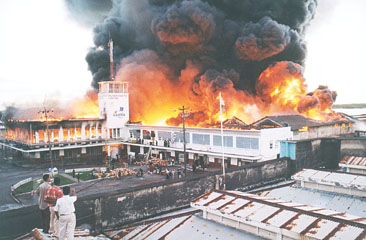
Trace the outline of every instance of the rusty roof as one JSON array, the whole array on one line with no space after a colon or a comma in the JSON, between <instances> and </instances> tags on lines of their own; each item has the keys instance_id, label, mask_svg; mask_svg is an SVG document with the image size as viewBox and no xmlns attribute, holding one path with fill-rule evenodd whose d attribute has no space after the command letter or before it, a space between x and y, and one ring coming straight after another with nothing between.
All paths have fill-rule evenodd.
<instances>
[{"instance_id":1,"label":"rusty roof","mask_svg":"<svg viewBox=\"0 0 366 240\"><path fill-rule=\"evenodd\" d=\"M366 190L366 176L350 174L349 173L333 172L324 171L309 169L303 169L292 176L292 179L299 181L311 182L323 185L342 187L346 189L356 189L362 192ZM348 194L348 192L344 192L344 194Z\"/></svg>"},{"instance_id":2,"label":"rusty roof","mask_svg":"<svg viewBox=\"0 0 366 240\"><path fill-rule=\"evenodd\" d=\"M254 226L266 228L277 228L281 231L289 231L293 234L297 234L304 237L311 237L315 239L366 239L366 219L343 213L328 210L324 208L311 206L304 204L300 204L278 199L265 197L252 194L235 191L225 191L213 190L213 191L197 199L191 203L191 206L220 216L230 218L246 224L251 224Z\"/></svg>"},{"instance_id":3,"label":"rusty roof","mask_svg":"<svg viewBox=\"0 0 366 240\"><path fill-rule=\"evenodd\" d=\"M340 164L348 165L361 166L362 166L366 167L366 157L349 156L344 156L344 157L340 162Z\"/></svg>"},{"instance_id":4,"label":"rusty roof","mask_svg":"<svg viewBox=\"0 0 366 240\"><path fill-rule=\"evenodd\" d=\"M218 223L204 219L200 210L191 210L182 214L175 214L165 217L143 221L142 223L138 223L133 226L118 230L109 232L109 236L113 239L129 239L134 240L143 239L147 240L164 239L184 239L188 237L190 240L213 239L233 239L231 240L240 239L252 240L263 239L262 238L246 232L224 226Z\"/></svg>"}]
</instances>

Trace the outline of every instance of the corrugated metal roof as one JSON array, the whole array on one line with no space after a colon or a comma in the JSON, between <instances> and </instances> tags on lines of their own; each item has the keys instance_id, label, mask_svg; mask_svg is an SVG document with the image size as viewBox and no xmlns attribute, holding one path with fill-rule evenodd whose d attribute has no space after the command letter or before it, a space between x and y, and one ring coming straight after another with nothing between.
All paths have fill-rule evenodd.
<instances>
[{"instance_id":1,"label":"corrugated metal roof","mask_svg":"<svg viewBox=\"0 0 366 240\"><path fill-rule=\"evenodd\" d=\"M361 190L366 190L366 176L349 174L347 173L332 172L322 171L310 169L303 169L292 176L292 179L299 181L313 182L320 184L334 186L341 186L345 188L351 188Z\"/></svg>"},{"instance_id":2,"label":"corrugated metal roof","mask_svg":"<svg viewBox=\"0 0 366 240\"><path fill-rule=\"evenodd\" d=\"M337 212L344 212L362 217L366 217L366 198L348 195L341 194L337 194L330 192L321 191L307 188L302 188L299 186L295 185L293 186L287 186L285 187L272 189L268 191L264 191L258 194L271 198L280 199L283 201L291 201L296 202L299 204L303 204L315 206L321 208L325 209L321 211L325 214L329 211L329 215L334 214Z\"/></svg>"},{"instance_id":3,"label":"corrugated metal roof","mask_svg":"<svg viewBox=\"0 0 366 240\"><path fill-rule=\"evenodd\" d=\"M345 156L340 162L341 164L350 165L361 166L365 166L366 168L366 157L349 156Z\"/></svg>"},{"instance_id":4,"label":"corrugated metal roof","mask_svg":"<svg viewBox=\"0 0 366 240\"><path fill-rule=\"evenodd\" d=\"M256 226L269 227L276 227L281 229L285 229L301 236L308 236L317 239L336 239L335 237L346 235L348 239L356 239L363 236L362 234L366 234L366 225L360 217L328 210L323 208L309 206L304 204L298 204L290 202L281 202L271 198L245 193L239 193L235 191L223 191L215 190L191 203L191 206L223 217L230 217L230 219L236 219L240 222L247 224L252 224ZM212 201L207 201L208 198ZM349 236L355 236L350 238Z\"/></svg>"},{"instance_id":5,"label":"corrugated metal roof","mask_svg":"<svg viewBox=\"0 0 366 240\"><path fill-rule=\"evenodd\" d=\"M113 239L129 239L133 240L142 239L150 240L163 239L169 240L184 239L195 240L210 239L214 240L221 239L229 240L244 239L252 240L257 239L264 239L257 236L219 224L215 222L204 219L199 215L191 215L174 218L167 220L159 221L153 224L147 224L135 227L127 234L123 236L115 234ZM121 236L121 238L117 237Z\"/></svg>"}]
</instances>

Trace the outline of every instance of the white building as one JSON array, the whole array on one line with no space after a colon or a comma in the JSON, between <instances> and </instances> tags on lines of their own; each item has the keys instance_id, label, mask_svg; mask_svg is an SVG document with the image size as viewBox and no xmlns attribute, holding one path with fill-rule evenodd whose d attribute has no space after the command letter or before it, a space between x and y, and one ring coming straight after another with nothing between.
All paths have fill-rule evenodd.
<instances>
[{"instance_id":1,"label":"white building","mask_svg":"<svg viewBox=\"0 0 366 240\"><path fill-rule=\"evenodd\" d=\"M267 160L276 158L280 151L280 140L292 139L292 133L289 127L283 128L276 128L256 130L245 130L223 129L224 148L222 150L221 138L222 140L220 129L214 128L186 128L186 150L190 161L202 159L208 164L220 167L222 163L222 151L224 151L224 156L227 161L226 165L240 166L245 162L254 162ZM127 142L122 143L127 145L128 153L135 152L135 154L147 152L146 145L155 153L161 155L166 154L167 158L172 157L179 161L183 161L184 155L182 151L184 145L182 127L167 127L149 126L134 124L126 124L130 134Z\"/></svg>"}]
</instances>

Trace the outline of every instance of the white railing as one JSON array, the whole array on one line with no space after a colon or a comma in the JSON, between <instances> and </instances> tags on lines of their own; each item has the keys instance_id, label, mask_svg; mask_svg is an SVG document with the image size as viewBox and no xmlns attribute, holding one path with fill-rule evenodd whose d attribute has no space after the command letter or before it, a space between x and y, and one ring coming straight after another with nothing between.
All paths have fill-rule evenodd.
<instances>
[{"instance_id":1,"label":"white railing","mask_svg":"<svg viewBox=\"0 0 366 240\"><path fill-rule=\"evenodd\" d=\"M32 181L32 178L29 178L22 180L17 183L13 185L13 190L14 190L20 186L27 183Z\"/></svg>"}]
</instances>

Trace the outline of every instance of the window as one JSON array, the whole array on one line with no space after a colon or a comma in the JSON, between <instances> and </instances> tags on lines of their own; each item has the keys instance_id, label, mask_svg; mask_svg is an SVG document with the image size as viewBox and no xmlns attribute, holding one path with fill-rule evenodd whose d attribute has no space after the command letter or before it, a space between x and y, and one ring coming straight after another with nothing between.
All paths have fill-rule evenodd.
<instances>
[{"instance_id":1,"label":"window","mask_svg":"<svg viewBox=\"0 0 366 240\"><path fill-rule=\"evenodd\" d=\"M131 137L139 138L140 136L141 130L137 129L131 129L129 130L130 134L130 138Z\"/></svg>"},{"instance_id":2,"label":"window","mask_svg":"<svg viewBox=\"0 0 366 240\"><path fill-rule=\"evenodd\" d=\"M54 138L58 138L59 136L59 129L53 129L53 132Z\"/></svg>"},{"instance_id":3,"label":"window","mask_svg":"<svg viewBox=\"0 0 366 240\"><path fill-rule=\"evenodd\" d=\"M151 135L150 131L146 130L143 130L143 139L147 139L150 140L151 139Z\"/></svg>"},{"instance_id":4,"label":"window","mask_svg":"<svg viewBox=\"0 0 366 240\"><path fill-rule=\"evenodd\" d=\"M81 128L76 128L76 137L80 138L81 136Z\"/></svg>"},{"instance_id":5,"label":"window","mask_svg":"<svg viewBox=\"0 0 366 240\"><path fill-rule=\"evenodd\" d=\"M113 129L113 133L112 137L115 138L116 138L116 129Z\"/></svg>"},{"instance_id":6,"label":"window","mask_svg":"<svg viewBox=\"0 0 366 240\"><path fill-rule=\"evenodd\" d=\"M171 132L159 131L158 132L158 137L162 139L163 140L171 139L172 137L172 136Z\"/></svg>"},{"instance_id":7,"label":"window","mask_svg":"<svg viewBox=\"0 0 366 240\"><path fill-rule=\"evenodd\" d=\"M91 136L94 137L96 136L96 129L93 125L93 127L91 127Z\"/></svg>"},{"instance_id":8,"label":"window","mask_svg":"<svg viewBox=\"0 0 366 240\"><path fill-rule=\"evenodd\" d=\"M90 127L88 126L86 127L85 128L85 136L88 137L89 137L90 129Z\"/></svg>"},{"instance_id":9,"label":"window","mask_svg":"<svg viewBox=\"0 0 366 240\"><path fill-rule=\"evenodd\" d=\"M227 147L233 147L233 137L231 136L224 136L224 146ZM222 142L221 141L222 137L218 135L214 135L213 138L213 145L216 146L222 146Z\"/></svg>"},{"instance_id":10,"label":"window","mask_svg":"<svg viewBox=\"0 0 366 240\"><path fill-rule=\"evenodd\" d=\"M184 140L183 137L183 133L177 132L175 132L173 136L174 142L182 142L182 144ZM185 133L185 139L186 143L190 143L190 135L189 133Z\"/></svg>"},{"instance_id":11,"label":"window","mask_svg":"<svg viewBox=\"0 0 366 240\"><path fill-rule=\"evenodd\" d=\"M192 134L192 140L193 144L199 144L206 145L210 145L210 135L198 134Z\"/></svg>"},{"instance_id":12,"label":"window","mask_svg":"<svg viewBox=\"0 0 366 240\"><path fill-rule=\"evenodd\" d=\"M72 138L74 138L75 134L75 129L74 128L70 128L69 131L71 139Z\"/></svg>"},{"instance_id":13,"label":"window","mask_svg":"<svg viewBox=\"0 0 366 240\"><path fill-rule=\"evenodd\" d=\"M250 149L259 149L259 142L258 138L242 137L237 137L236 140L236 146L237 148Z\"/></svg>"},{"instance_id":14,"label":"window","mask_svg":"<svg viewBox=\"0 0 366 240\"><path fill-rule=\"evenodd\" d=\"M109 84L109 93L114 93L114 84Z\"/></svg>"},{"instance_id":15,"label":"window","mask_svg":"<svg viewBox=\"0 0 366 240\"><path fill-rule=\"evenodd\" d=\"M63 128L63 138L66 139L68 138L68 129L67 128Z\"/></svg>"}]
</instances>

